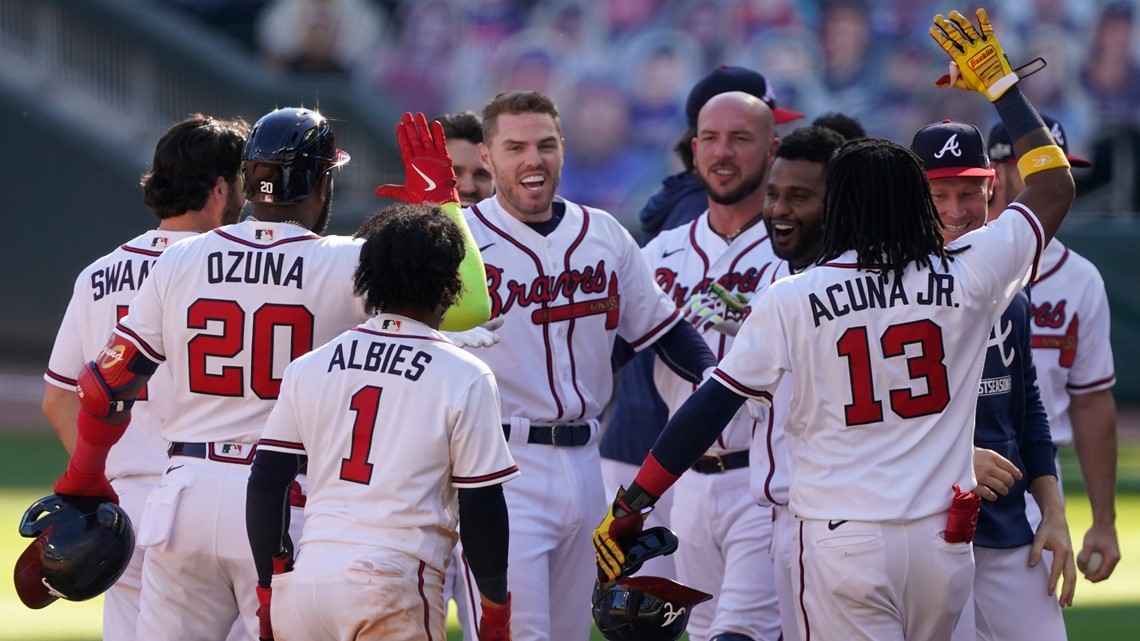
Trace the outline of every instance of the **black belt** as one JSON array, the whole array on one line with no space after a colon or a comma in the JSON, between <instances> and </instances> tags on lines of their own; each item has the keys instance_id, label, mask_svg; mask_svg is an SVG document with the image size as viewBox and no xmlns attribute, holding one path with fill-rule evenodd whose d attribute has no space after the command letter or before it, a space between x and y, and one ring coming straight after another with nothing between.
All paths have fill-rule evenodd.
<instances>
[{"instance_id":1,"label":"black belt","mask_svg":"<svg viewBox=\"0 0 1140 641\"><path fill-rule=\"evenodd\" d=\"M704 455L690 468L699 473L706 474L714 474L749 466L749 451L744 450L723 454L708 454Z\"/></svg>"},{"instance_id":2,"label":"black belt","mask_svg":"<svg viewBox=\"0 0 1140 641\"><path fill-rule=\"evenodd\" d=\"M550 445L565 447L577 447L586 445L590 440L592 432L589 422L588 423L572 424L541 426L532 425L529 429L528 443ZM509 441L511 430L511 424L503 424L504 435Z\"/></svg>"},{"instance_id":3,"label":"black belt","mask_svg":"<svg viewBox=\"0 0 1140 641\"><path fill-rule=\"evenodd\" d=\"M250 443L237 444L233 443L196 443L172 442L168 448L168 457L180 456L204 459L243 465L251 465L257 445Z\"/></svg>"}]
</instances>

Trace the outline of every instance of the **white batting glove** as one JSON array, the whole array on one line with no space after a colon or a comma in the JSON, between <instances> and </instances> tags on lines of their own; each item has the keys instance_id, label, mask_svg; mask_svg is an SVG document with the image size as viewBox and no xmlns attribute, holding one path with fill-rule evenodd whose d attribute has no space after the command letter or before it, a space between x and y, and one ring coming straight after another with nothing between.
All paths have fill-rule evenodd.
<instances>
[{"instance_id":1,"label":"white batting glove","mask_svg":"<svg viewBox=\"0 0 1140 641\"><path fill-rule=\"evenodd\" d=\"M736 336L743 322L744 313L733 310L724 298L713 289L702 294L694 294L685 305L682 310L684 319L702 332L712 329L730 336ZM738 294L730 294L738 299L744 298ZM746 298L743 303L747 304Z\"/></svg>"},{"instance_id":2,"label":"white batting glove","mask_svg":"<svg viewBox=\"0 0 1140 641\"><path fill-rule=\"evenodd\" d=\"M504 318L500 316L472 329L460 332L440 332L458 347L465 348L491 347L501 341L501 337L495 330L502 326Z\"/></svg>"}]
</instances>

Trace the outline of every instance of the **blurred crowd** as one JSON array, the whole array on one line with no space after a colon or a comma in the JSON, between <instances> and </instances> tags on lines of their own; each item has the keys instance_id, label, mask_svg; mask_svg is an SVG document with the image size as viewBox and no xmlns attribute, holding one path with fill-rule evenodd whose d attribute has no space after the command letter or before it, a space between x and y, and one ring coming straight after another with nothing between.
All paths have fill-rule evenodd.
<instances>
[{"instance_id":1,"label":"blurred crowd","mask_svg":"<svg viewBox=\"0 0 1140 641\"><path fill-rule=\"evenodd\" d=\"M461 109L479 110L488 99L504 89L534 89L551 95L561 107L568 150L561 191L569 199L592 203L629 223L661 179L681 166L671 149L685 129L684 101L694 82L720 63L742 65L761 71L772 83L779 104L812 117L838 110L859 119L870 134L906 143L920 126L945 118L975 123L985 132L995 120L992 110L957 92L933 90L933 81L946 71L945 57L927 33L933 13L984 6L1003 35L1003 43L1015 67L1041 56L1048 65L1021 85L1036 106L1065 123L1074 153L1091 154L1097 137L1117 137L1140 126L1140 43L1134 27L1139 0L1004 0L985 3L911 0L155 0L181 8L227 32L281 72L339 74L372 89L396 109L440 114Z\"/></svg>"}]
</instances>

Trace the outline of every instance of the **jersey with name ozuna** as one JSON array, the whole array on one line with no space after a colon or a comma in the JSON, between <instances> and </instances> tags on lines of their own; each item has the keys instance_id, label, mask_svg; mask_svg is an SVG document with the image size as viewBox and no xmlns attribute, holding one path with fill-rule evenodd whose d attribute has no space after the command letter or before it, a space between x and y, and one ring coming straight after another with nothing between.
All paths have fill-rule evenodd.
<instances>
[{"instance_id":1,"label":"jersey with name ozuna","mask_svg":"<svg viewBox=\"0 0 1140 641\"><path fill-rule=\"evenodd\" d=\"M193 237L172 247L154 264L151 274L115 331L138 346L149 359L166 363L173 378L173 393L162 432L166 440L186 442L256 442L278 392L287 363L367 318L362 301L351 293L361 241L337 236L321 237L293 224L245 221Z\"/></svg>"},{"instance_id":2,"label":"jersey with name ozuna","mask_svg":"<svg viewBox=\"0 0 1140 641\"><path fill-rule=\"evenodd\" d=\"M596 419L611 398L613 383L610 357L615 338L619 335L638 350L648 347L675 324L680 316L674 304L657 286L631 235L607 212L557 199L555 206L565 205L565 214L555 230L545 237L504 210L494 195L464 212L486 266L492 317L504 317L501 342L489 348L479 348L477 353L496 373L500 387L503 418L520 417L536 422L570 422Z\"/></svg>"},{"instance_id":3,"label":"jersey with name ozuna","mask_svg":"<svg viewBox=\"0 0 1140 641\"><path fill-rule=\"evenodd\" d=\"M933 269L908 264L902 277L857 269L855 252L849 251L823 265L774 283L752 306L752 312L713 378L744 396L768 401L785 373L794 378L794 396L785 424L791 471L790 508L797 515L806 519L907 520L923 518L949 509L953 483L964 489L973 487L972 438L978 387L989 334L1005 307L1036 270L1044 238L1038 220L1016 202L997 221L964 236L949 247L971 245L944 266L935 258Z\"/></svg>"}]
</instances>

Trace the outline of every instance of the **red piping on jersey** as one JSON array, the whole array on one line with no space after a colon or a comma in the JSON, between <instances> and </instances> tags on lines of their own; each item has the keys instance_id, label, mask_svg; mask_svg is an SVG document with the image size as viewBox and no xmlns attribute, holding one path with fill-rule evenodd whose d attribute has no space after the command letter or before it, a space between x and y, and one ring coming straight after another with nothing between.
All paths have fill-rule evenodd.
<instances>
[{"instance_id":1,"label":"red piping on jersey","mask_svg":"<svg viewBox=\"0 0 1140 641\"><path fill-rule=\"evenodd\" d=\"M828 262L820 266L844 269L859 269L858 263L844 263ZM882 266L878 264L872 264L866 269L871 270L881 270Z\"/></svg>"},{"instance_id":2,"label":"red piping on jersey","mask_svg":"<svg viewBox=\"0 0 1140 641\"><path fill-rule=\"evenodd\" d=\"M1048 271L1036 278L1031 284L1035 285L1056 273L1069 258L1070 251L1068 247L1065 247L1061 257L1057 264Z\"/></svg>"},{"instance_id":3,"label":"red piping on jersey","mask_svg":"<svg viewBox=\"0 0 1140 641\"><path fill-rule=\"evenodd\" d=\"M418 570L418 590L423 602L424 612L424 623L425 631L427 635L428 641L433 641L433 637L431 632L430 617L430 612L427 598L424 589L424 576L425 562L421 561Z\"/></svg>"},{"instance_id":4,"label":"red piping on jersey","mask_svg":"<svg viewBox=\"0 0 1140 641\"><path fill-rule=\"evenodd\" d=\"M266 249L276 247L280 245L303 241L319 240L322 237L312 234L303 236L288 238L266 244L258 243L242 239L222 231L221 229L215 229L214 232L230 241L253 248L260 249Z\"/></svg>"},{"instance_id":5,"label":"red piping on jersey","mask_svg":"<svg viewBox=\"0 0 1140 641\"><path fill-rule=\"evenodd\" d=\"M766 435L766 443L769 466L769 470L764 483L764 491L765 495L770 502L775 505L785 505L774 498L771 492L771 483L775 475L776 467L773 443L774 427L774 410L770 408L768 414L768 423Z\"/></svg>"},{"instance_id":6,"label":"red piping on jersey","mask_svg":"<svg viewBox=\"0 0 1140 641\"><path fill-rule=\"evenodd\" d=\"M135 342L147 354L150 359L159 363L165 362L166 358L153 349L149 344L138 336L135 332L124 326L121 323L116 325L115 331L124 334Z\"/></svg>"},{"instance_id":7,"label":"red piping on jersey","mask_svg":"<svg viewBox=\"0 0 1140 641\"><path fill-rule=\"evenodd\" d=\"M700 282L704 282L708 277L708 273L710 265L710 261L705 251L698 245L696 234L697 227L702 218L700 216L691 223L689 233L690 242L693 248L701 259L703 264L702 275Z\"/></svg>"},{"instance_id":8,"label":"red piping on jersey","mask_svg":"<svg viewBox=\"0 0 1140 641\"><path fill-rule=\"evenodd\" d=\"M258 446L269 446L298 451L299 452L306 452L303 444L295 442L273 439L267 439L263 438L258 441Z\"/></svg>"},{"instance_id":9,"label":"red piping on jersey","mask_svg":"<svg viewBox=\"0 0 1140 641\"><path fill-rule=\"evenodd\" d=\"M477 206L472 206L472 211L479 220L489 229L520 250L527 255L534 261L539 277L546 278L541 262L533 252L503 230L494 225L482 214ZM546 362L548 377L548 385L556 404L557 412L557 418L561 418L565 413L556 387L553 369L551 345L549 333L550 324L542 324L544 344L546 353ZM540 301L542 310L547 310L549 306L546 301Z\"/></svg>"},{"instance_id":10,"label":"red piping on jersey","mask_svg":"<svg viewBox=\"0 0 1140 641\"><path fill-rule=\"evenodd\" d=\"M1110 383L1115 381L1116 377L1115 371L1113 374L1107 377L1091 383L1078 385L1066 385L1067 389L1076 391L1089 389Z\"/></svg>"},{"instance_id":11,"label":"red piping on jersey","mask_svg":"<svg viewBox=\"0 0 1140 641\"><path fill-rule=\"evenodd\" d=\"M760 390L756 390L746 386L736 380L717 367L711 375L715 376L726 383L740 394L758 398L766 399L770 402L772 397L770 393Z\"/></svg>"},{"instance_id":12,"label":"red piping on jersey","mask_svg":"<svg viewBox=\"0 0 1140 641\"><path fill-rule=\"evenodd\" d=\"M1007 209L1011 209L1023 215L1033 232L1036 240L1036 247L1034 257L1031 266L1031 273L1029 281L1032 283L1038 279L1037 272L1042 253L1044 249L1044 244L1040 227L1040 222L1021 205L1016 202L1008 204Z\"/></svg>"},{"instance_id":13,"label":"red piping on jersey","mask_svg":"<svg viewBox=\"0 0 1140 641\"><path fill-rule=\"evenodd\" d=\"M78 384L78 381L75 379L68 378L54 372L50 369L45 369L45 374L52 379L70 386L74 386Z\"/></svg>"},{"instance_id":14,"label":"red piping on jersey","mask_svg":"<svg viewBox=\"0 0 1140 641\"><path fill-rule=\"evenodd\" d=\"M162 251L157 251L131 247L125 244L120 246L120 249L126 252L135 253L151 257L157 257L162 255Z\"/></svg>"},{"instance_id":15,"label":"red piping on jersey","mask_svg":"<svg viewBox=\"0 0 1140 641\"><path fill-rule=\"evenodd\" d=\"M801 587L800 585L799 600L800 608L803 619L804 631L805 635L804 637L805 641L810 641L811 637L810 630L804 597L805 590L804 579L805 572L803 558L804 551L803 542L803 521L799 522L799 546L800 550L799 559L799 568Z\"/></svg>"},{"instance_id":16,"label":"red piping on jersey","mask_svg":"<svg viewBox=\"0 0 1140 641\"><path fill-rule=\"evenodd\" d=\"M367 329L362 327L355 327L350 331L357 331L363 333L384 337L407 339L415 339L442 342L449 342L442 339L430 336L397 334Z\"/></svg>"},{"instance_id":17,"label":"red piping on jersey","mask_svg":"<svg viewBox=\"0 0 1140 641\"><path fill-rule=\"evenodd\" d=\"M649 331L649 332L639 339L630 343L631 347L636 350L640 346L656 336L663 328L671 324L680 314L680 308L677 308L660 324Z\"/></svg>"},{"instance_id":18,"label":"red piping on jersey","mask_svg":"<svg viewBox=\"0 0 1140 641\"><path fill-rule=\"evenodd\" d=\"M568 325L566 338L571 368L571 380L574 391L580 403L581 411L573 420L581 420L585 414L585 400L578 386L577 379L572 337L575 326L575 319L571 318ZM585 236L589 223L589 212L584 206L580 206L583 214L583 223L578 236L571 244L566 251L564 259L564 272L571 272L570 259L572 252L576 250ZM574 291L570 291L567 296L568 302L573 303L573 297ZM611 278L616 277L611 273Z\"/></svg>"},{"instance_id":19,"label":"red piping on jersey","mask_svg":"<svg viewBox=\"0 0 1140 641\"><path fill-rule=\"evenodd\" d=\"M496 472L479 476L471 477L467 477L451 476L452 483L461 484L468 484L481 483L498 479L519 472L518 465Z\"/></svg>"}]
</instances>

